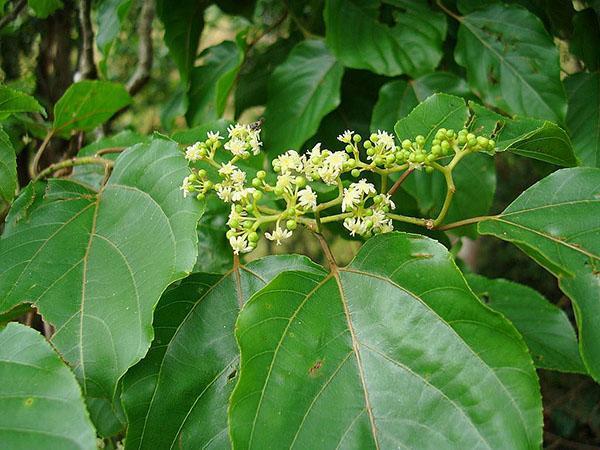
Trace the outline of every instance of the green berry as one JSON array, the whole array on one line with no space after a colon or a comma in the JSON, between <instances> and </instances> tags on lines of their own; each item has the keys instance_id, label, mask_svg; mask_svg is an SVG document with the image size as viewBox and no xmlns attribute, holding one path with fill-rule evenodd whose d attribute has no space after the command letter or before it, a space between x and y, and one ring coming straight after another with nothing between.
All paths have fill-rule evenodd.
<instances>
[{"instance_id":1,"label":"green berry","mask_svg":"<svg viewBox=\"0 0 600 450\"><path fill-rule=\"evenodd\" d=\"M362 139L362 137L360 135L356 134L353 136L353 140L355 143L359 143Z\"/></svg>"},{"instance_id":2,"label":"green berry","mask_svg":"<svg viewBox=\"0 0 600 450\"><path fill-rule=\"evenodd\" d=\"M375 152L373 148L372 147L368 147L370 148L367 148L366 152L368 156L373 156Z\"/></svg>"},{"instance_id":3,"label":"green berry","mask_svg":"<svg viewBox=\"0 0 600 450\"><path fill-rule=\"evenodd\" d=\"M199 170L198 171L198 177L201 179L205 178L207 175L207 174L206 170L202 169L201 169Z\"/></svg>"},{"instance_id":4,"label":"green berry","mask_svg":"<svg viewBox=\"0 0 600 450\"><path fill-rule=\"evenodd\" d=\"M393 154L388 154L390 155L387 155L385 160L387 164L391 165L392 164L394 163L396 158L395 157Z\"/></svg>"},{"instance_id":5,"label":"green berry","mask_svg":"<svg viewBox=\"0 0 600 450\"><path fill-rule=\"evenodd\" d=\"M261 180L258 178L253 178L252 181L252 186L256 188L258 188L262 186L262 180Z\"/></svg>"},{"instance_id":6,"label":"green berry","mask_svg":"<svg viewBox=\"0 0 600 450\"><path fill-rule=\"evenodd\" d=\"M261 170L257 172L256 177L262 180L263 179L266 177L266 172L263 170Z\"/></svg>"},{"instance_id":7,"label":"green berry","mask_svg":"<svg viewBox=\"0 0 600 450\"><path fill-rule=\"evenodd\" d=\"M370 136L370 140L374 143L376 143L378 141L378 137L377 134L373 133Z\"/></svg>"},{"instance_id":8,"label":"green berry","mask_svg":"<svg viewBox=\"0 0 600 450\"><path fill-rule=\"evenodd\" d=\"M257 242L259 239L259 234L253 231L248 234L248 241L251 242Z\"/></svg>"},{"instance_id":9,"label":"green berry","mask_svg":"<svg viewBox=\"0 0 600 450\"><path fill-rule=\"evenodd\" d=\"M381 156L376 156L374 159L375 164L378 165L382 165L384 162L384 158Z\"/></svg>"},{"instance_id":10,"label":"green berry","mask_svg":"<svg viewBox=\"0 0 600 450\"><path fill-rule=\"evenodd\" d=\"M353 169L351 172L351 175L356 178L356 177L360 176L361 171L357 169Z\"/></svg>"},{"instance_id":11,"label":"green berry","mask_svg":"<svg viewBox=\"0 0 600 450\"><path fill-rule=\"evenodd\" d=\"M291 231L296 229L297 227L297 222L294 220L291 219L286 222L286 228Z\"/></svg>"},{"instance_id":12,"label":"green berry","mask_svg":"<svg viewBox=\"0 0 600 450\"><path fill-rule=\"evenodd\" d=\"M273 170L277 173L281 172L279 171L281 170L279 165L273 164Z\"/></svg>"},{"instance_id":13,"label":"green berry","mask_svg":"<svg viewBox=\"0 0 600 450\"><path fill-rule=\"evenodd\" d=\"M425 137L421 135L417 135L415 139L417 144L419 145L423 145L425 142Z\"/></svg>"},{"instance_id":14,"label":"green berry","mask_svg":"<svg viewBox=\"0 0 600 450\"><path fill-rule=\"evenodd\" d=\"M461 145L465 145L467 142L467 138L465 134L459 134L457 140L458 144Z\"/></svg>"},{"instance_id":15,"label":"green berry","mask_svg":"<svg viewBox=\"0 0 600 450\"><path fill-rule=\"evenodd\" d=\"M436 159L436 155L432 154L428 154L426 159L430 162L435 160Z\"/></svg>"},{"instance_id":16,"label":"green berry","mask_svg":"<svg viewBox=\"0 0 600 450\"><path fill-rule=\"evenodd\" d=\"M228 222L230 227L234 228L238 228L239 226L239 221L236 219L232 219Z\"/></svg>"},{"instance_id":17,"label":"green berry","mask_svg":"<svg viewBox=\"0 0 600 450\"><path fill-rule=\"evenodd\" d=\"M373 211L371 209L367 209L365 212L365 215L369 217L373 215Z\"/></svg>"},{"instance_id":18,"label":"green berry","mask_svg":"<svg viewBox=\"0 0 600 450\"><path fill-rule=\"evenodd\" d=\"M477 139L473 138L471 139L469 139L468 142L467 141L469 147L474 148L476 145L477 147Z\"/></svg>"},{"instance_id":19,"label":"green berry","mask_svg":"<svg viewBox=\"0 0 600 450\"><path fill-rule=\"evenodd\" d=\"M425 161L425 155L422 153L418 153L420 154L417 154L415 159L416 159L417 162L421 163Z\"/></svg>"},{"instance_id":20,"label":"green berry","mask_svg":"<svg viewBox=\"0 0 600 450\"><path fill-rule=\"evenodd\" d=\"M446 131L446 137L450 139L454 138L456 134L454 130L450 129Z\"/></svg>"},{"instance_id":21,"label":"green berry","mask_svg":"<svg viewBox=\"0 0 600 450\"><path fill-rule=\"evenodd\" d=\"M485 147L488 145L488 139L482 136L478 136L476 140L477 140L477 142L480 146Z\"/></svg>"},{"instance_id":22,"label":"green berry","mask_svg":"<svg viewBox=\"0 0 600 450\"><path fill-rule=\"evenodd\" d=\"M432 155L438 156L442 154L442 149L440 145L434 145L433 147L432 145L431 151Z\"/></svg>"},{"instance_id":23,"label":"green berry","mask_svg":"<svg viewBox=\"0 0 600 450\"><path fill-rule=\"evenodd\" d=\"M438 139L434 139L433 141L432 139L432 144L433 146L438 145L442 142Z\"/></svg>"},{"instance_id":24,"label":"green berry","mask_svg":"<svg viewBox=\"0 0 600 450\"><path fill-rule=\"evenodd\" d=\"M447 152L451 147L450 143L447 141L443 141L441 144L442 151Z\"/></svg>"},{"instance_id":25,"label":"green berry","mask_svg":"<svg viewBox=\"0 0 600 450\"><path fill-rule=\"evenodd\" d=\"M346 145L345 149L347 153L352 153L354 149L354 148L351 144L347 144L349 145Z\"/></svg>"},{"instance_id":26,"label":"green berry","mask_svg":"<svg viewBox=\"0 0 600 450\"><path fill-rule=\"evenodd\" d=\"M297 176L295 182L296 186L301 189L305 187L307 182L305 178L301 176Z\"/></svg>"},{"instance_id":27,"label":"green berry","mask_svg":"<svg viewBox=\"0 0 600 450\"><path fill-rule=\"evenodd\" d=\"M476 139L476 135L475 135L472 133L468 133L467 136L466 135L468 141L474 139Z\"/></svg>"},{"instance_id":28,"label":"green berry","mask_svg":"<svg viewBox=\"0 0 600 450\"><path fill-rule=\"evenodd\" d=\"M402 141L402 148L406 150L410 149L412 145L412 142L410 140L406 139Z\"/></svg>"},{"instance_id":29,"label":"green berry","mask_svg":"<svg viewBox=\"0 0 600 450\"><path fill-rule=\"evenodd\" d=\"M366 142L365 140L364 147L366 149L368 149L372 147L372 145L371 141L367 140Z\"/></svg>"},{"instance_id":30,"label":"green berry","mask_svg":"<svg viewBox=\"0 0 600 450\"><path fill-rule=\"evenodd\" d=\"M248 204L246 207L246 211L249 213L252 213L254 210L254 206L252 204Z\"/></svg>"}]
</instances>

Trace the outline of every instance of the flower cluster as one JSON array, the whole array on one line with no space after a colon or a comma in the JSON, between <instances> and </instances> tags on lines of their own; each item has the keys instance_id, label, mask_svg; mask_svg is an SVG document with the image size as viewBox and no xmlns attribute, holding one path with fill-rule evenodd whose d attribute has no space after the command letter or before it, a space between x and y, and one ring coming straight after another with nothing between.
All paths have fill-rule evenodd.
<instances>
[{"instance_id":1,"label":"flower cluster","mask_svg":"<svg viewBox=\"0 0 600 450\"><path fill-rule=\"evenodd\" d=\"M183 181L182 188L184 196L191 194L202 200L211 191L215 192L219 199L231 205L228 221L227 237L235 254L250 252L256 247L261 229L272 223L275 227L263 234L266 238L278 244L291 237L299 222L318 231L323 223L341 220L352 236L368 236L393 230L393 220L405 220L407 216L398 216L393 213L395 206L386 188L388 176L407 170L445 170L445 166L435 162L453 156L454 164L467 153L493 149L495 145L493 141L481 136L476 136L465 129L459 131L439 129L430 143L422 136L416 136L413 142L407 138L397 145L393 135L384 131L373 133L364 142L360 135L348 130L337 137L345 148L338 150L328 150L317 144L303 154L291 149L272 160L273 176L260 169L250 180L249 171L237 163L259 154L262 145L259 126L235 124L229 127L227 140L217 132L208 132L206 140L187 147L184 157L192 163L207 163L207 168L195 168ZM314 186L310 182L337 187L338 194L335 199L320 203ZM380 190L366 177L345 185L341 179L347 172L357 179L362 174L380 176L382 180ZM217 162L216 153L222 147L230 155L227 162ZM260 203L263 198L268 199L270 204L283 207L275 208ZM325 215L338 206L342 212ZM426 219L408 218L417 221Z\"/></svg>"}]
</instances>

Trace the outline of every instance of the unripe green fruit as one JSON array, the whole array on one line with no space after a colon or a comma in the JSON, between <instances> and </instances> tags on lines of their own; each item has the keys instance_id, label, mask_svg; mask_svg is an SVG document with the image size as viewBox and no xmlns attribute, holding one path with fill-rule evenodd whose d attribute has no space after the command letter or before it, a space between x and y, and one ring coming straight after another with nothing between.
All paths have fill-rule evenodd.
<instances>
[{"instance_id":1,"label":"unripe green fruit","mask_svg":"<svg viewBox=\"0 0 600 450\"><path fill-rule=\"evenodd\" d=\"M468 145L469 147L473 147L477 146L477 141L474 137L473 139L469 139L468 141Z\"/></svg>"},{"instance_id":2,"label":"unripe green fruit","mask_svg":"<svg viewBox=\"0 0 600 450\"><path fill-rule=\"evenodd\" d=\"M386 156L386 163L388 164L392 164L394 163L396 158L395 157L393 154L390 154Z\"/></svg>"},{"instance_id":3,"label":"unripe green fruit","mask_svg":"<svg viewBox=\"0 0 600 450\"><path fill-rule=\"evenodd\" d=\"M464 145L468 142L467 141L466 135L462 134L459 134L457 140L458 144L460 145Z\"/></svg>"},{"instance_id":4,"label":"unripe green fruit","mask_svg":"<svg viewBox=\"0 0 600 450\"><path fill-rule=\"evenodd\" d=\"M360 176L360 170L356 169L354 169L351 171L351 175L356 178L356 177Z\"/></svg>"},{"instance_id":5,"label":"unripe green fruit","mask_svg":"<svg viewBox=\"0 0 600 450\"><path fill-rule=\"evenodd\" d=\"M385 206L381 209L386 213L388 213L390 210L389 206Z\"/></svg>"},{"instance_id":6,"label":"unripe green fruit","mask_svg":"<svg viewBox=\"0 0 600 450\"><path fill-rule=\"evenodd\" d=\"M263 179L266 177L266 172L263 170L261 170L257 172L256 177L262 180Z\"/></svg>"},{"instance_id":7,"label":"unripe green fruit","mask_svg":"<svg viewBox=\"0 0 600 450\"><path fill-rule=\"evenodd\" d=\"M347 153L352 153L354 149L355 148L351 145L350 144L346 145L345 149Z\"/></svg>"},{"instance_id":8,"label":"unripe green fruit","mask_svg":"<svg viewBox=\"0 0 600 450\"><path fill-rule=\"evenodd\" d=\"M202 169L201 169L199 170L198 171L198 177L202 179L206 177L207 175L207 174L206 170Z\"/></svg>"},{"instance_id":9,"label":"unripe green fruit","mask_svg":"<svg viewBox=\"0 0 600 450\"><path fill-rule=\"evenodd\" d=\"M432 146L440 145L441 141L438 139L434 139L432 142Z\"/></svg>"},{"instance_id":10,"label":"unripe green fruit","mask_svg":"<svg viewBox=\"0 0 600 450\"><path fill-rule=\"evenodd\" d=\"M441 147L443 151L446 151L450 149L451 147L450 143L448 141L444 141L441 143Z\"/></svg>"},{"instance_id":11,"label":"unripe green fruit","mask_svg":"<svg viewBox=\"0 0 600 450\"><path fill-rule=\"evenodd\" d=\"M410 140L406 139L402 141L402 148L406 150L410 149L412 145L412 142Z\"/></svg>"},{"instance_id":12,"label":"unripe green fruit","mask_svg":"<svg viewBox=\"0 0 600 450\"><path fill-rule=\"evenodd\" d=\"M199 153L201 157L205 157L207 154L207 152L205 148L200 148L199 151Z\"/></svg>"},{"instance_id":13,"label":"unripe green fruit","mask_svg":"<svg viewBox=\"0 0 600 450\"><path fill-rule=\"evenodd\" d=\"M454 130L450 129L446 131L446 137L450 139L454 138L456 134Z\"/></svg>"},{"instance_id":14,"label":"unripe green fruit","mask_svg":"<svg viewBox=\"0 0 600 450\"><path fill-rule=\"evenodd\" d=\"M430 162L435 160L436 159L436 155L432 154L428 154L430 155L427 155L427 161L429 161Z\"/></svg>"},{"instance_id":15,"label":"unripe green fruit","mask_svg":"<svg viewBox=\"0 0 600 450\"><path fill-rule=\"evenodd\" d=\"M477 140L477 142L480 146L485 147L488 145L488 139L482 136L478 136L476 140Z\"/></svg>"},{"instance_id":16,"label":"unripe green fruit","mask_svg":"<svg viewBox=\"0 0 600 450\"><path fill-rule=\"evenodd\" d=\"M348 168L354 168L356 165L356 160L354 158L350 158L349 160L348 158L347 164Z\"/></svg>"},{"instance_id":17,"label":"unripe green fruit","mask_svg":"<svg viewBox=\"0 0 600 450\"><path fill-rule=\"evenodd\" d=\"M364 147L366 149L368 149L372 147L372 145L371 141L367 140L366 142L365 140Z\"/></svg>"},{"instance_id":18,"label":"unripe green fruit","mask_svg":"<svg viewBox=\"0 0 600 450\"><path fill-rule=\"evenodd\" d=\"M384 158L380 156L376 156L374 160L375 164L378 165L382 165L384 162Z\"/></svg>"},{"instance_id":19,"label":"unripe green fruit","mask_svg":"<svg viewBox=\"0 0 600 450\"><path fill-rule=\"evenodd\" d=\"M411 153L408 158L410 162L415 162L416 158L416 154L415 153Z\"/></svg>"},{"instance_id":20,"label":"unripe green fruit","mask_svg":"<svg viewBox=\"0 0 600 450\"><path fill-rule=\"evenodd\" d=\"M297 224L295 220L294 220L291 219L286 222L286 228L291 231L295 230L297 228Z\"/></svg>"},{"instance_id":21,"label":"unripe green fruit","mask_svg":"<svg viewBox=\"0 0 600 450\"><path fill-rule=\"evenodd\" d=\"M415 159L416 159L417 162L421 163L425 161L425 155L421 153L420 153L418 154L417 154Z\"/></svg>"},{"instance_id":22,"label":"unripe green fruit","mask_svg":"<svg viewBox=\"0 0 600 450\"><path fill-rule=\"evenodd\" d=\"M434 145L433 147L432 145L431 152L432 154L437 156L441 155L442 151L442 149L440 145Z\"/></svg>"},{"instance_id":23,"label":"unripe green fruit","mask_svg":"<svg viewBox=\"0 0 600 450\"><path fill-rule=\"evenodd\" d=\"M254 206L252 204L248 204L246 207L246 211L249 213L252 213L254 210Z\"/></svg>"},{"instance_id":24,"label":"unripe green fruit","mask_svg":"<svg viewBox=\"0 0 600 450\"><path fill-rule=\"evenodd\" d=\"M373 156L375 152L373 148L369 147L370 148L367 148L366 152L368 156Z\"/></svg>"},{"instance_id":25,"label":"unripe green fruit","mask_svg":"<svg viewBox=\"0 0 600 450\"><path fill-rule=\"evenodd\" d=\"M468 133L467 135L467 139L468 141L474 139L476 139L476 135L475 135L472 133Z\"/></svg>"},{"instance_id":26,"label":"unripe green fruit","mask_svg":"<svg viewBox=\"0 0 600 450\"><path fill-rule=\"evenodd\" d=\"M369 217L373 215L373 211L371 209L367 209L365 212L365 214L368 218Z\"/></svg>"},{"instance_id":27,"label":"unripe green fruit","mask_svg":"<svg viewBox=\"0 0 600 450\"><path fill-rule=\"evenodd\" d=\"M378 141L378 137L377 134L374 133L370 135L370 140L375 143Z\"/></svg>"},{"instance_id":28,"label":"unripe green fruit","mask_svg":"<svg viewBox=\"0 0 600 450\"><path fill-rule=\"evenodd\" d=\"M395 158L397 162L403 162L405 158L402 151L397 151L395 154Z\"/></svg>"},{"instance_id":29,"label":"unripe green fruit","mask_svg":"<svg viewBox=\"0 0 600 450\"><path fill-rule=\"evenodd\" d=\"M297 176L295 182L296 186L301 189L305 187L307 182L305 178L301 176Z\"/></svg>"},{"instance_id":30,"label":"unripe green fruit","mask_svg":"<svg viewBox=\"0 0 600 450\"><path fill-rule=\"evenodd\" d=\"M259 240L259 236L258 233L254 232L252 232L248 234L248 241L252 243L254 243L258 241Z\"/></svg>"},{"instance_id":31,"label":"unripe green fruit","mask_svg":"<svg viewBox=\"0 0 600 450\"><path fill-rule=\"evenodd\" d=\"M370 220L367 220L365 223L367 229L372 228L373 224L374 223Z\"/></svg>"},{"instance_id":32,"label":"unripe green fruit","mask_svg":"<svg viewBox=\"0 0 600 450\"><path fill-rule=\"evenodd\" d=\"M279 171L281 170L279 165L277 165L273 164L273 170L277 173L281 172Z\"/></svg>"},{"instance_id":33,"label":"unripe green fruit","mask_svg":"<svg viewBox=\"0 0 600 450\"><path fill-rule=\"evenodd\" d=\"M261 180L257 178L253 178L252 181L252 186L256 188L258 188L262 186L262 182Z\"/></svg>"},{"instance_id":34,"label":"unripe green fruit","mask_svg":"<svg viewBox=\"0 0 600 450\"><path fill-rule=\"evenodd\" d=\"M418 135L415 139L418 145L423 145L425 143L425 139L424 136L420 135Z\"/></svg>"},{"instance_id":35,"label":"unripe green fruit","mask_svg":"<svg viewBox=\"0 0 600 450\"><path fill-rule=\"evenodd\" d=\"M192 192L196 191L195 190L194 186L187 186L186 190L191 193Z\"/></svg>"},{"instance_id":36,"label":"unripe green fruit","mask_svg":"<svg viewBox=\"0 0 600 450\"><path fill-rule=\"evenodd\" d=\"M353 140L355 143L359 143L362 139L362 137L360 135L356 134L353 136Z\"/></svg>"},{"instance_id":37,"label":"unripe green fruit","mask_svg":"<svg viewBox=\"0 0 600 450\"><path fill-rule=\"evenodd\" d=\"M376 204L377 204L381 203L382 199L383 198L379 195L377 195L373 198L373 202Z\"/></svg>"}]
</instances>

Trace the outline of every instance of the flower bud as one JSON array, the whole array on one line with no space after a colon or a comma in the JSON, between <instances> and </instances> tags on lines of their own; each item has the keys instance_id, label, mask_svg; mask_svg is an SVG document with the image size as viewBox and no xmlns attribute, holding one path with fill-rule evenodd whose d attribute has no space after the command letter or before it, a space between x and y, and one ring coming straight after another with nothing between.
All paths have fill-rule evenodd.
<instances>
[{"instance_id":1,"label":"flower bud","mask_svg":"<svg viewBox=\"0 0 600 450\"><path fill-rule=\"evenodd\" d=\"M263 170L261 170L256 173L256 177L262 180L263 179L266 177L266 172Z\"/></svg>"},{"instance_id":2,"label":"flower bud","mask_svg":"<svg viewBox=\"0 0 600 450\"><path fill-rule=\"evenodd\" d=\"M297 227L297 222L294 220L291 219L286 222L286 227L287 229L292 231L296 229Z\"/></svg>"},{"instance_id":3,"label":"flower bud","mask_svg":"<svg viewBox=\"0 0 600 450\"><path fill-rule=\"evenodd\" d=\"M357 169L353 169L351 172L351 175L356 178L356 177L360 176L361 171Z\"/></svg>"}]
</instances>

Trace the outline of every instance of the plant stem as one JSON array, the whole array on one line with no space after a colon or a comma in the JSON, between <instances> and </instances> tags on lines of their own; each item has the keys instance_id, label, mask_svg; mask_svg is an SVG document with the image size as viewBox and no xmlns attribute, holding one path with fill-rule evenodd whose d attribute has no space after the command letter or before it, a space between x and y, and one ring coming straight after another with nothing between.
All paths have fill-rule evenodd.
<instances>
[{"instance_id":1,"label":"plant stem","mask_svg":"<svg viewBox=\"0 0 600 450\"><path fill-rule=\"evenodd\" d=\"M108 154L120 153L124 151L126 147L109 147L111 148L106 148L102 149L95 153L95 156L99 157Z\"/></svg>"},{"instance_id":2,"label":"plant stem","mask_svg":"<svg viewBox=\"0 0 600 450\"><path fill-rule=\"evenodd\" d=\"M317 213L321 211L329 208L333 206L335 206L341 202L343 198L343 193L344 189L342 184L341 179L338 178L338 196L334 199L328 202L318 205L315 212Z\"/></svg>"},{"instance_id":3,"label":"plant stem","mask_svg":"<svg viewBox=\"0 0 600 450\"><path fill-rule=\"evenodd\" d=\"M493 219L498 216L478 216L476 217L470 218L455 222L441 226L435 226L434 229L444 231L456 228L463 226L481 222L484 221Z\"/></svg>"},{"instance_id":4,"label":"plant stem","mask_svg":"<svg viewBox=\"0 0 600 450\"><path fill-rule=\"evenodd\" d=\"M399 178L392 186L387 193L390 197L393 196L400 186L404 181L414 170L414 168L410 168L404 172Z\"/></svg>"},{"instance_id":5,"label":"plant stem","mask_svg":"<svg viewBox=\"0 0 600 450\"><path fill-rule=\"evenodd\" d=\"M314 234L319 242L320 245L327 260L329 265L329 269L333 272L337 272L337 264L333 254L322 234L316 232L312 234Z\"/></svg>"},{"instance_id":6,"label":"plant stem","mask_svg":"<svg viewBox=\"0 0 600 450\"><path fill-rule=\"evenodd\" d=\"M445 166L443 172L445 178L447 187L446 194L442 208L436 219L432 222L434 227L438 226L444 219L448 211L453 198L454 194L456 190L453 179L451 171Z\"/></svg>"},{"instance_id":7,"label":"plant stem","mask_svg":"<svg viewBox=\"0 0 600 450\"><path fill-rule=\"evenodd\" d=\"M38 172L38 168L40 160L54 133L54 130L50 130L47 134L42 143L35 154L30 164L29 169L30 179L36 179Z\"/></svg>"},{"instance_id":8,"label":"plant stem","mask_svg":"<svg viewBox=\"0 0 600 450\"><path fill-rule=\"evenodd\" d=\"M33 180L36 181L45 177L59 170L66 168L82 165L93 164L97 164L102 165L108 168L113 166L114 162L110 160L102 158L94 157L81 157L79 158L71 158L51 165L38 174Z\"/></svg>"},{"instance_id":9,"label":"plant stem","mask_svg":"<svg viewBox=\"0 0 600 450\"><path fill-rule=\"evenodd\" d=\"M401 222L410 223L428 228L428 229L432 229L434 225L432 219L420 218L409 216L400 215L391 213L388 213L387 216L393 220L399 221Z\"/></svg>"},{"instance_id":10,"label":"plant stem","mask_svg":"<svg viewBox=\"0 0 600 450\"><path fill-rule=\"evenodd\" d=\"M329 216L325 217L319 221L322 223L326 223L338 221L352 216L353 215L352 211L347 213L342 213Z\"/></svg>"},{"instance_id":11,"label":"plant stem","mask_svg":"<svg viewBox=\"0 0 600 450\"><path fill-rule=\"evenodd\" d=\"M443 11L448 15L458 21L462 21L462 17L457 14L453 12L444 5L443 4L441 0L437 0L436 3L441 10Z\"/></svg>"}]
</instances>

